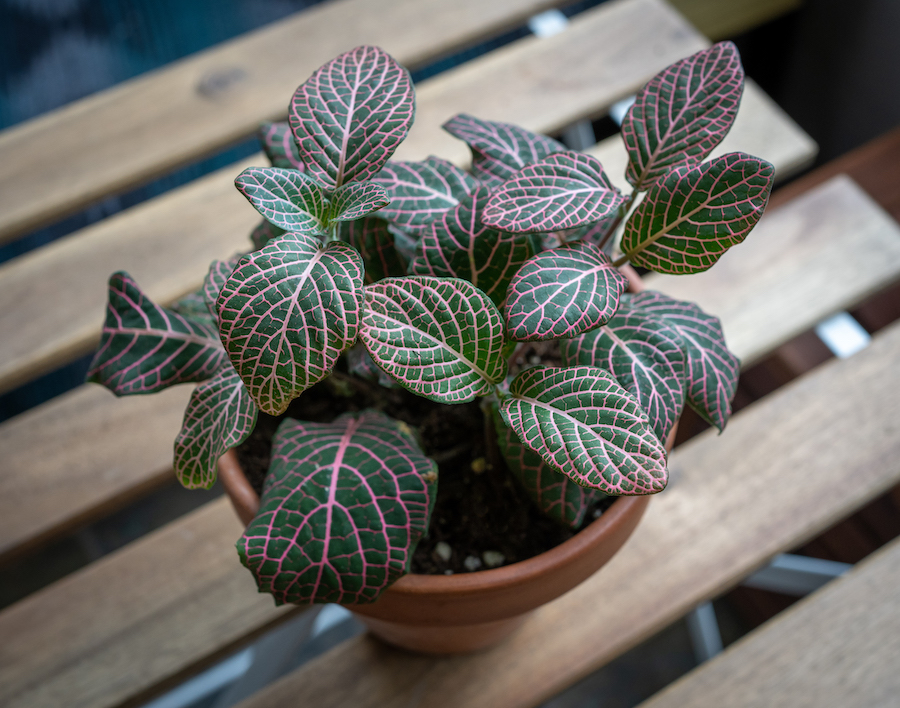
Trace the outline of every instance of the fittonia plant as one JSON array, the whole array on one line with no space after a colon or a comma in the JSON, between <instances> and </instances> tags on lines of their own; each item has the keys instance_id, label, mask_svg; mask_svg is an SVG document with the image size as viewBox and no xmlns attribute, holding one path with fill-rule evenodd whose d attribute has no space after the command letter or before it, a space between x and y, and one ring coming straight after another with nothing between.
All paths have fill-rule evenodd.
<instances>
[{"instance_id":1,"label":"fittonia plant","mask_svg":"<svg viewBox=\"0 0 900 708\"><path fill-rule=\"evenodd\" d=\"M175 472L186 487L211 487L216 477L216 459L250 435L259 410L280 415L294 398L331 374L341 356L350 355L349 370L407 389L438 404L460 404L482 397L493 412L500 449L510 469L546 514L576 528L597 496L653 494L667 486L665 441L686 403L721 431L728 419L739 363L726 347L719 321L695 306L655 292L626 293L628 281L618 268L628 263L666 274L702 272L747 235L763 213L774 175L769 162L737 152L704 161L729 130L738 109L744 77L734 45L721 43L670 66L644 87L623 123L631 195L614 188L597 159L515 126L458 115L443 127L472 147L471 173L434 156L420 162L387 162L413 123L415 93L408 73L380 48L360 47L324 65L293 95L288 123L266 124L261 133L272 167L247 169L236 178L237 187L266 220L252 233L253 252L213 264L202 289L169 309L153 304L124 272L112 275L102 343L88 376L119 394L150 393L177 383L197 382L175 445ZM426 532L437 489L437 466L422 453L414 429L372 409L323 424L285 419L277 430L259 512L238 543L240 558L277 602L369 602L407 570L415 545ZM563 366L535 366L510 377L508 361L515 348L536 340L558 340Z\"/></svg>"}]
</instances>

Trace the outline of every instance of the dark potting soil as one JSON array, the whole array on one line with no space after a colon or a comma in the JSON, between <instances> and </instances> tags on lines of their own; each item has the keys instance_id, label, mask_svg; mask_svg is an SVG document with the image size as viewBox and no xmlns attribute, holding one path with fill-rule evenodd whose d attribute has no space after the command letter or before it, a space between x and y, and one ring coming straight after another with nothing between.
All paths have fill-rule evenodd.
<instances>
[{"instance_id":1,"label":"dark potting soil","mask_svg":"<svg viewBox=\"0 0 900 708\"><path fill-rule=\"evenodd\" d=\"M331 377L307 390L291 404L284 416L274 417L260 413L255 431L236 451L252 486L260 493L269 462L271 439L282 417L318 422L330 422L344 412L375 408L419 430L423 451L439 465L438 493L428 533L419 543L413 558L412 572L420 574L445 574L472 571L521 561L549 550L572 536L574 531L542 515L530 500L521 485L510 474L495 445L486 443L488 435L495 439L478 402L459 405L445 405L432 402L399 388L391 390L336 370ZM589 523L613 502L605 498L598 506L587 511L585 525ZM520 358L525 365L534 354L525 347Z\"/></svg>"}]
</instances>

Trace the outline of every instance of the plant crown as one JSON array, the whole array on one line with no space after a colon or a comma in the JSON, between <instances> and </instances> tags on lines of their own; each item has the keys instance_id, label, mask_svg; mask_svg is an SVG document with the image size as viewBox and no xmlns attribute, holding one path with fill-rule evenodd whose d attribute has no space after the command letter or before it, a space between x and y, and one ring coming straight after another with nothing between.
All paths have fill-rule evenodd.
<instances>
[{"instance_id":1,"label":"plant crown","mask_svg":"<svg viewBox=\"0 0 900 708\"><path fill-rule=\"evenodd\" d=\"M212 265L202 289L167 308L152 303L125 272L112 275L102 342L88 376L120 395L153 392L177 383L197 382L175 444L174 468L184 486L209 488L216 479L216 459L251 433L259 410L276 416L309 387L329 376L341 356L349 357L349 370L447 405L485 398L505 462L545 514L576 528L589 505L601 496L659 493L667 483L665 442L686 404L721 431L729 416L740 363L726 348L720 322L693 305L650 290L631 295L619 267L628 263L661 273L686 274L707 270L729 248L743 240L762 215L772 185L773 166L737 151L704 161L730 128L739 106L744 76L735 46L726 41L671 65L641 89L622 126L632 193L624 196L610 181L597 159L515 126L458 114L443 127L472 148L471 173L435 156L419 162L388 162L414 121L414 92L409 73L381 49L363 45L319 68L291 99L288 123L265 123L260 136L273 166L245 169L235 185L265 219L252 233L253 251ZM277 431L259 512L237 544L241 559L277 602L369 602L407 570L416 544L426 531L437 488L437 466L424 455L411 428L375 410L347 414L328 424L284 420ZM508 357L520 343L559 339L563 367L537 366L509 376Z\"/></svg>"}]
</instances>

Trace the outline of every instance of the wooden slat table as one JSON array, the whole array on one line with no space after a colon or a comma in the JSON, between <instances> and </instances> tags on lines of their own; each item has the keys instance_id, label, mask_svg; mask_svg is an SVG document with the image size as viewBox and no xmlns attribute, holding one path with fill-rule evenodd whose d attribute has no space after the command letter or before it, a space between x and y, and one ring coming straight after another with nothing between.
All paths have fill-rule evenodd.
<instances>
[{"instance_id":1,"label":"wooden slat table","mask_svg":"<svg viewBox=\"0 0 900 708\"><path fill-rule=\"evenodd\" d=\"M402 706L511 708L536 705L684 615L698 603L720 594L776 555L813 536L900 480L900 402L896 364L900 356L900 322L878 336L872 346L847 360L835 360L736 415L721 438L711 430L674 451L670 464L673 479L665 493L654 500L634 535L606 567L569 593L538 610L519 632L495 649L468 657L440 659L421 657L386 648L367 635L351 640L306 665L241 706L273 707L302 705L394 708ZM852 424L852 434L835 434Z\"/></svg>"},{"instance_id":2,"label":"wooden slat table","mask_svg":"<svg viewBox=\"0 0 900 708\"><path fill-rule=\"evenodd\" d=\"M0 390L90 350L96 342L105 301L105 278L116 269L128 269L146 291L159 302L167 302L199 286L209 262L246 246L246 234L258 218L231 184L240 166L234 166L0 267L0 299L18 303L18 307L0 312ZM183 389L125 403L85 386L0 428L0 440L10 449L10 473L0 482L0 557L44 541L76 524L108 512L169 477L166 461L189 391ZM521 94L517 110L544 129L601 109L671 59L694 50L707 42L658 0L633 0L601 6L572 23L572 28L558 38L517 43L424 84L418 91L418 124L428 128L419 134L417 151L437 153L448 138L437 126L455 110L449 96L465 101L465 108L481 116L492 112L490 85L504 85ZM814 143L753 85L748 86L738 122L719 150L738 149L767 156L781 175L789 175L814 157ZM558 98L551 114L545 112L540 120L531 117L546 103L543 93L525 90L534 77L524 68L541 66L546 87L554 84L553 72L564 77L569 62L621 68L630 55L621 42L597 44L596 31L625 36L637 17L647 44L657 47L661 55L653 63L622 72L624 83L611 82L608 76L591 77L588 71L571 91L572 78L557 78L567 98ZM617 136L591 150L618 177L624 172L625 152ZM72 470L68 441L84 437L84 431L101 425L106 432L104 446L80 446L79 464ZM35 471L30 452L33 441L26 431L39 429L56 444L47 449ZM153 421L136 445L129 431L142 415ZM422 114L430 114L435 119L430 126ZM464 153L456 153L459 163L467 159ZM37 507L42 513L25 511Z\"/></svg>"},{"instance_id":3,"label":"wooden slat table","mask_svg":"<svg viewBox=\"0 0 900 708\"><path fill-rule=\"evenodd\" d=\"M727 649L724 653L681 679L650 700L641 704L641 708L844 708L850 706L873 708L891 708L897 705L900 690L900 540L895 540L836 581L810 596Z\"/></svg>"},{"instance_id":4,"label":"wooden slat table","mask_svg":"<svg viewBox=\"0 0 900 708\"><path fill-rule=\"evenodd\" d=\"M225 499L217 500L0 612L0 705L133 706L217 659L298 610L272 607L269 598L254 593L252 579L234 559L233 541L241 530ZM816 485L815 505L802 506L792 486L772 511L776 532L728 506L738 504L712 477L732 454L799 401L831 422L817 385L810 390L766 402L762 413L743 412L722 439L702 438L674 459L701 461L653 505L646 524L618 562L628 578L652 577L640 559L658 557L677 588L661 602L644 594L619 623L650 607L619 640L596 643L595 592L622 575L598 576L573 594L585 626L568 630L573 649L596 644L554 677L535 648L555 645L555 604L542 609L499 663L472 670L460 659L460 675L486 682L491 666L508 680L519 681L509 666L525 667L520 691L546 696L733 579L854 508L894 479L875 468L850 492L833 499ZM107 273L119 267L130 268L154 298L167 302L196 287L209 260L241 248L256 217L230 185L240 164L156 199L0 268L0 297L20 305L0 314L0 391L88 350L97 337ZM469 111L546 131L600 113L667 63L708 43L660 0L616 0L579 16L560 38L522 41L420 85L420 122L432 117L408 148L407 157L442 151L443 136L434 130L444 112ZM0 444L11 467L0 478L0 558L10 558L140 495L167 476L172 437L188 390L116 402L101 390L83 387L0 427ZM840 178L766 218L757 241L746 244L749 268L736 259L727 279L707 282L699 299L709 310L722 313L739 353L753 360L805 327L900 276L897 227L851 182ZM425 675L456 691L456 679L426 660L403 658L364 639L339 647L336 654L352 660L325 670L321 659L304 672L319 671L306 688L327 690L321 704L341 705L348 687L329 685L343 669L372 698L418 697L431 691L430 678L406 695L402 686ZM811 161L816 146L751 84L728 148L760 153L775 162L782 177ZM105 194L222 145L235 128L218 125L208 143L137 162L123 178L81 165L84 190L51 203L48 220L92 198L92 189ZM138 91L138 81L67 110L128 115L128 102L183 81L193 92L202 56L146 79L154 90ZM467 37L481 36L552 2L505 1L494 5L483 27L451 21L443 34L440 12L433 19L437 41L418 50L435 56ZM700 570L702 584L672 570L662 550L685 545L725 512L738 529L708 543L710 555L693 563L727 560L725 571ZM622 38L631 31L656 52L654 61L630 70L635 48ZM623 163L621 144L613 139L592 149L617 173ZM344 0L320 7L310 22L365 7L356 0ZM847 225L864 235L858 259L840 257ZM797 293L797 312L787 313L770 291ZM735 539L747 530L760 536L755 554ZM658 286L678 296L687 282L658 280ZM541 76L542 91L560 90L552 100L528 88ZM191 95L188 124L204 110ZM450 705L463 705L468 693L443 695ZM848 373L815 379L845 385ZM897 355L886 344L868 357ZM873 456L887 444L879 438L867 450ZM37 446L44 453L35 464L26 453ZM810 254L815 254L817 268L803 276ZM495 100L500 85L516 100ZM620 71L580 71L591 64ZM661 528L672 522L679 534L662 533ZM740 295L729 302L725 293L734 287ZM351 44L378 39L352 36ZM427 0L431 7L445 6L444 0ZM484 696L504 692L496 684ZM804 418L799 433L812 429ZM139 134L142 115L132 123Z\"/></svg>"},{"instance_id":5,"label":"wooden slat table","mask_svg":"<svg viewBox=\"0 0 900 708\"><path fill-rule=\"evenodd\" d=\"M71 695L70 705L116 705L120 664L109 662L112 656L133 667L127 681L131 689L156 690L191 667L196 668L285 615L252 591L252 580L234 560L233 542L240 530L226 499L221 499L0 613L0 635L16 638L24 635L38 647L59 635L66 618L46 618L46 607L67 604L83 626L75 641L56 642L55 651L10 655L7 675L0 671L0 684L10 692L0 697L12 705L40 704L38 698L70 685L74 677L89 677L84 704ZM856 489L862 498L842 492L831 500L832 506L814 500L798 515L793 507L785 516L812 525L811 529L775 524L786 536L770 539L781 543L779 547L751 544L741 566L712 588L685 583L684 597L672 596L650 627L640 625L636 642L699 600L763 562L777 551L795 544L849 512L893 481L883 469L874 464L870 483ZM900 242L900 231L844 178L824 185L821 190L768 216L772 224L760 232L759 244L779 245L811 234L808 221L826 213L839 228L841 201L834 196L847 188L854 208L842 217L861 225L869 219L882 226L873 246L889 254ZM198 575L180 575L178 569L148 575L144 569L164 567L161 559L202 551L204 568ZM724 456L738 454L732 446L744 444L739 437L741 415L729 427L727 436L707 436L703 447ZM754 317L757 342L774 334L773 347L783 336L776 326L781 308L771 300L769 317ZM674 495L682 483L677 477L672 489L652 504L649 518L672 495L677 513L685 498ZM825 301L821 278L818 274L809 280L811 301ZM758 436L772 416L764 411L749 436ZM706 292L713 305L728 290L721 285ZM738 485L733 503L739 507L751 492ZM109 601L130 609L128 614L109 616ZM718 487L696 500L724 500ZM756 269L748 268L743 275L750 293ZM681 517L660 523L674 528L685 525ZM728 286L741 288L740 274L733 272ZM684 452L680 450L672 463L677 475ZM718 461L706 472L711 478L721 473ZM706 511L714 516L727 512L714 504ZM698 525L687 525L684 534L700 533ZM189 625L205 627L203 634L185 630ZM841 415L823 403L812 407ZM72 598L83 598L78 606L71 606ZM155 659L149 663L143 656L149 651ZM845 469L831 471L839 480ZM797 261L797 273L802 273L802 259ZM732 557L732 549L724 549L723 555ZM833 258L833 268L844 262ZM833 281L841 280L839 267ZM704 570L703 578L715 578ZM659 572L672 572L668 565ZM625 649L619 645L606 651Z\"/></svg>"}]
</instances>

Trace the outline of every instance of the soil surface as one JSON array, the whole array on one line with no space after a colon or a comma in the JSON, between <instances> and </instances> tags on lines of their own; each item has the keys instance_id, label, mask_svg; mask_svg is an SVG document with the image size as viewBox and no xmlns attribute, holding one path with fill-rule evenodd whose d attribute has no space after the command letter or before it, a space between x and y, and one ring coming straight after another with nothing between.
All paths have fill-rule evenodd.
<instances>
[{"instance_id":1,"label":"soil surface","mask_svg":"<svg viewBox=\"0 0 900 708\"><path fill-rule=\"evenodd\" d=\"M331 377L309 389L293 402L283 417L318 422L330 422L344 412L375 408L419 430L424 452L439 464L438 494L428 533L420 542L414 555L412 571L419 574L447 574L473 571L521 561L550 549L571 537L575 532L540 514L518 482L511 476L496 447L493 428L486 424L479 402L459 405L445 405L432 402L399 388L389 389L337 370ZM261 492L270 454L271 439L281 419L260 413L256 429L236 451L252 485ZM515 363L527 365L535 354L529 344L514 356ZM605 498L599 507L589 510L584 524L590 523L613 502Z\"/></svg>"}]
</instances>

